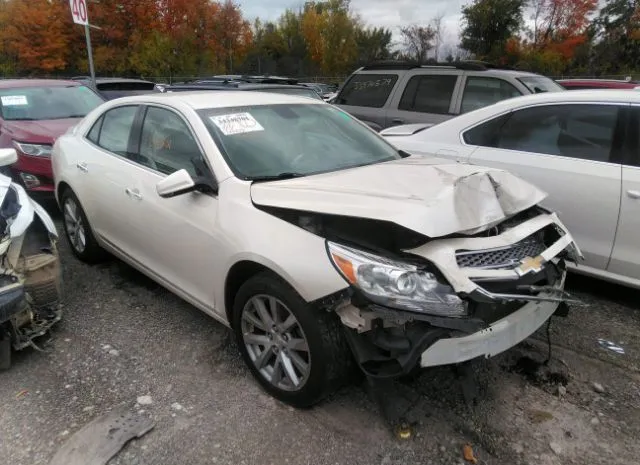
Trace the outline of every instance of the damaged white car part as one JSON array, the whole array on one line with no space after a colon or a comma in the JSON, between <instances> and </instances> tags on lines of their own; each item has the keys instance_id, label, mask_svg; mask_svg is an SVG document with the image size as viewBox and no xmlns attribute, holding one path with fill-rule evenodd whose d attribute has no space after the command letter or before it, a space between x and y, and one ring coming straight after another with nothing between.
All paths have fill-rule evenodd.
<instances>
[{"instance_id":1,"label":"damaged white car part","mask_svg":"<svg viewBox=\"0 0 640 465\"><path fill-rule=\"evenodd\" d=\"M53 222L44 209L30 198L22 187L11 182L9 177L0 174L0 370L9 368L11 361L11 349L18 350L34 344L34 339L45 334L61 317L59 306L61 278L57 248L57 234ZM14 149L2 149L0 153L0 165L5 166L14 163L17 158Z\"/></svg>"},{"instance_id":2,"label":"damaged white car part","mask_svg":"<svg viewBox=\"0 0 640 465\"><path fill-rule=\"evenodd\" d=\"M431 157L415 157L396 149L371 129L344 112L320 101L278 94L218 91L148 95L114 100L99 107L53 145L52 162L58 201L64 212L65 231L73 254L90 264L100 260L105 250L113 253L224 324L231 326L239 349L253 376L268 393L288 404L307 408L347 382L358 367L372 379L396 377L422 367L462 362L503 352L534 333L569 297L564 293L565 261L578 254L570 234L554 215L537 206L545 193L505 171L459 164Z\"/></svg>"}]
</instances>

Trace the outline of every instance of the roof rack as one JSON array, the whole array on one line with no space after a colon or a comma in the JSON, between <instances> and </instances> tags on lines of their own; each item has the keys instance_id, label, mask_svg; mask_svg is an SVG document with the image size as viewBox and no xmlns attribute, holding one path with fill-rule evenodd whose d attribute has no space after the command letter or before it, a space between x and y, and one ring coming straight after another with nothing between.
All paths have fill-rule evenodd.
<instances>
[{"instance_id":1,"label":"roof rack","mask_svg":"<svg viewBox=\"0 0 640 465\"><path fill-rule=\"evenodd\" d=\"M508 69L508 68L498 66L490 63L474 60L450 62L443 62L423 63L408 61L398 61L390 60L388 61L379 61L366 65L361 69L366 70L408 70L418 68L438 67L474 71L484 71L490 69Z\"/></svg>"}]
</instances>

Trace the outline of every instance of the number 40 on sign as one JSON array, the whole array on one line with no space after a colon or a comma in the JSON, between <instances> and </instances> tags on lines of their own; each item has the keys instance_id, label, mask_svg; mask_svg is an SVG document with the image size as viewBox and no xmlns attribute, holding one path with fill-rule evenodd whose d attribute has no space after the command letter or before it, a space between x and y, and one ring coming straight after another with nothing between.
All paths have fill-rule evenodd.
<instances>
[{"instance_id":1,"label":"number 40 on sign","mask_svg":"<svg viewBox=\"0 0 640 465\"><path fill-rule=\"evenodd\" d=\"M88 25L88 16L87 9L86 0L69 0L70 7L74 24Z\"/></svg>"}]
</instances>

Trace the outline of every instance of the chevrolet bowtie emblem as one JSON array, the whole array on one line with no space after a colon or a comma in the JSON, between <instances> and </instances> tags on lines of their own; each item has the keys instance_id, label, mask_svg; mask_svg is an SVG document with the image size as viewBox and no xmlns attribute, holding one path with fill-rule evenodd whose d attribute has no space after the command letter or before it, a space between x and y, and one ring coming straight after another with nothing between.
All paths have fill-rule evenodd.
<instances>
[{"instance_id":1,"label":"chevrolet bowtie emblem","mask_svg":"<svg viewBox=\"0 0 640 465\"><path fill-rule=\"evenodd\" d=\"M545 260L541 255L534 258L532 257L527 257L522 260L520 266L516 270L518 275L522 276L528 273L532 272L536 273L542 270L542 266Z\"/></svg>"}]
</instances>

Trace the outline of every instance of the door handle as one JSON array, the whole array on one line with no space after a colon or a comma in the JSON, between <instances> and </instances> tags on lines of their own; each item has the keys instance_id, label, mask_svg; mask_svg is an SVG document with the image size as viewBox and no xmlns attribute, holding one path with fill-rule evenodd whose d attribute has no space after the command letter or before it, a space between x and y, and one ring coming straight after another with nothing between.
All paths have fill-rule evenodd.
<instances>
[{"instance_id":1,"label":"door handle","mask_svg":"<svg viewBox=\"0 0 640 465\"><path fill-rule=\"evenodd\" d=\"M399 118L395 118L390 121L394 124L403 124L404 122L404 120Z\"/></svg>"},{"instance_id":2,"label":"door handle","mask_svg":"<svg viewBox=\"0 0 640 465\"><path fill-rule=\"evenodd\" d=\"M132 199L140 200L142 199L142 195L140 193L137 189L133 189L127 188L126 187L125 192L128 196L134 198Z\"/></svg>"},{"instance_id":3,"label":"door handle","mask_svg":"<svg viewBox=\"0 0 640 465\"><path fill-rule=\"evenodd\" d=\"M86 163L82 162L78 162L76 165L76 167L80 170L84 172L88 172L88 167Z\"/></svg>"},{"instance_id":4,"label":"door handle","mask_svg":"<svg viewBox=\"0 0 640 465\"><path fill-rule=\"evenodd\" d=\"M627 193L628 197L629 197L632 199L640 199L640 191L636 190L628 190Z\"/></svg>"}]
</instances>

